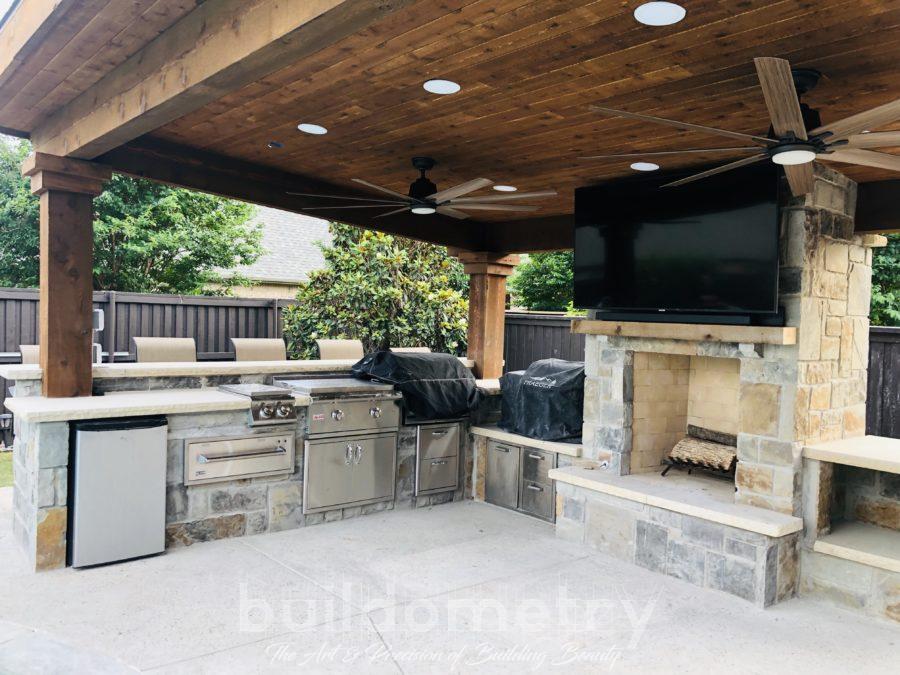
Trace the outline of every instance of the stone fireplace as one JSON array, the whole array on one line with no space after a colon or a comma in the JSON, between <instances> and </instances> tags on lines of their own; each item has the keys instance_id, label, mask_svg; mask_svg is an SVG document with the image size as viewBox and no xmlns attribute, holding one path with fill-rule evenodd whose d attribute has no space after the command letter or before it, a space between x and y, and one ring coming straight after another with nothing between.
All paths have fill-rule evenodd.
<instances>
[{"instance_id":1,"label":"stone fireplace","mask_svg":"<svg viewBox=\"0 0 900 675\"><path fill-rule=\"evenodd\" d=\"M811 443L864 435L872 247L884 245L883 236L854 234L855 184L842 175L816 164L814 192L781 204L779 304L784 307L787 329L764 328L576 321L573 329L586 334L583 455L593 466L557 470L558 507L557 532L657 571L738 595L764 606L795 594L799 587L803 449ZM693 426L734 438L737 460L733 486L675 469L661 477L663 459Z\"/></svg>"}]
</instances>

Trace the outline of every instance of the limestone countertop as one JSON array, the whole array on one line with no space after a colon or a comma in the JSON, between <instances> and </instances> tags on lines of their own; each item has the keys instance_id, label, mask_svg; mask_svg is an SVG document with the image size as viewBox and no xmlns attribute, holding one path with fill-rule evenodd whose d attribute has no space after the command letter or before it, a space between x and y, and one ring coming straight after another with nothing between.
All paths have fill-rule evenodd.
<instances>
[{"instance_id":1,"label":"limestone countertop","mask_svg":"<svg viewBox=\"0 0 900 675\"><path fill-rule=\"evenodd\" d=\"M92 373L94 378L189 377L233 375L314 373L329 372L347 372L358 361L355 359L329 360L242 361L159 362L155 363L109 363L94 365ZM39 365L23 364L9 364L0 366L0 376L11 381L39 380L42 376L42 370ZM468 368L473 367L474 362L467 358L460 357L460 361Z\"/></svg>"},{"instance_id":2,"label":"limestone countertop","mask_svg":"<svg viewBox=\"0 0 900 675\"><path fill-rule=\"evenodd\" d=\"M15 398L6 398L5 406L13 412L17 419L28 422L50 422L80 419L96 419L161 414L179 414L205 412L217 412L249 409L250 400L242 396L219 391L213 388L199 388L117 393L104 396L65 398L47 398L42 396ZM310 397L295 395L295 401L298 406L310 405Z\"/></svg>"},{"instance_id":3,"label":"limestone countertop","mask_svg":"<svg viewBox=\"0 0 900 675\"><path fill-rule=\"evenodd\" d=\"M541 440L507 432L495 426L474 426L469 430L473 435L486 437L503 442L537 449L575 457L580 457L582 453L582 445L578 443L567 443Z\"/></svg>"},{"instance_id":4,"label":"limestone countertop","mask_svg":"<svg viewBox=\"0 0 900 675\"><path fill-rule=\"evenodd\" d=\"M501 392L499 379L478 379L476 382L476 386L486 394L489 395L499 395Z\"/></svg>"},{"instance_id":5,"label":"limestone countertop","mask_svg":"<svg viewBox=\"0 0 900 675\"><path fill-rule=\"evenodd\" d=\"M611 474L599 469L590 469L579 467L567 467L550 470L549 477L554 480L628 500L700 518L725 525L774 537L779 537L803 530L801 518L757 507L734 503L734 486L719 479L695 475L685 476L670 474L664 477L657 473L646 473L621 476Z\"/></svg>"},{"instance_id":6,"label":"limestone countertop","mask_svg":"<svg viewBox=\"0 0 900 675\"><path fill-rule=\"evenodd\" d=\"M804 447L803 456L806 458L887 472L896 474L900 473L900 439L868 435L860 437L842 439L814 444Z\"/></svg>"}]
</instances>

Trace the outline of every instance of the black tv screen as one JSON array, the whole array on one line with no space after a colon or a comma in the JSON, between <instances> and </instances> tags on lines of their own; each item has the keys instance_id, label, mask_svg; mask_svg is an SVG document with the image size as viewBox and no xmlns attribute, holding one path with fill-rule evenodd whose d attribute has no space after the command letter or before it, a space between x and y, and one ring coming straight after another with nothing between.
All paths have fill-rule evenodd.
<instances>
[{"instance_id":1,"label":"black tv screen","mask_svg":"<svg viewBox=\"0 0 900 675\"><path fill-rule=\"evenodd\" d=\"M737 170L677 187L659 187L677 178L670 175L631 178L575 190L575 252L574 287L576 308L621 312L743 315L776 313L778 288L778 175L773 164L757 168Z\"/></svg>"}]
</instances>

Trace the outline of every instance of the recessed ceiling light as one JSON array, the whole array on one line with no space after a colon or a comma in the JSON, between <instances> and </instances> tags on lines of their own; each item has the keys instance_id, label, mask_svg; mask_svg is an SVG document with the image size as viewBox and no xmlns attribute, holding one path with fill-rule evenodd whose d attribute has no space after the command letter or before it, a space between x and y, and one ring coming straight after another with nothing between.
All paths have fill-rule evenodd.
<instances>
[{"instance_id":1,"label":"recessed ceiling light","mask_svg":"<svg viewBox=\"0 0 900 675\"><path fill-rule=\"evenodd\" d=\"M494 185L493 188L495 191L504 192L514 192L518 190L515 186L507 185Z\"/></svg>"},{"instance_id":2,"label":"recessed ceiling light","mask_svg":"<svg viewBox=\"0 0 900 675\"><path fill-rule=\"evenodd\" d=\"M284 147L282 142L277 141L273 140L268 142L267 146L271 149L280 149Z\"/></svg>"},{"instance_id":3,"label":"recessed ceiling light","mask_svg":"<svg viewBox=\"0 0 900 675\"><path fill-rule=\"evenodd\" d=\"M686 16L686 12L685 8L672 2L660 1L652 1L640 5L634 11L634 16L637 21L643 24L653 26L663 26L675 24L680 21Z\"/></svg>"},{"instance_id":4,"label":"recessed ceiling light","mask_svg":"<svg viewBox=\"0 0 900 675\"><path fill-rule=\"evenodd\" d=\"M637 171L654 171L659 169L661 167L657 164L648 162L635 162L630 165L630 168Z\"/></svg>"},{"instance_id":5,"label":"recessed ceiling light","mask_svg":"<svg viewBox=\"0 0 900 675\"><path fill-rule=\"evenodd\" d=\"M320 125L308 123L300 123L297 127L300 131L308 134L317 135L325 135L328 131L326 128Z\"/></svg>"},{"instance_id":6,"label":"recessed ceiling light","mask_svg":"<svg viewBox=\"0 0 900 675\"><path fill-rule=\"evenodd\" d=\"M457 93L461 89L460 85L453 81L442 79L433 79L426 81L423 85L424 89L429 92L440 95L447 95Z\"/></svg>"},{"instance_id":7,"label":"recessed ceiling light","mask_svg":"<svg viewBox=\"0 0 900 675\"><path fill-rule=\"evenodd\" d=\"M859 133L863 134L867 134L871 133L871 130L863 130Z\"/></svg>"},{"instance_id":8,"label":"recessed ceiling light","mask_svg":"<svg viewBox=\"0 0 900 675\"><path fill-rule=\"evenodd\" d=\"M428 215L436 213L436 209L432 207L424 206L416 206L411 209L411 212L418 215Z\"/></svg>"}]
</instances>

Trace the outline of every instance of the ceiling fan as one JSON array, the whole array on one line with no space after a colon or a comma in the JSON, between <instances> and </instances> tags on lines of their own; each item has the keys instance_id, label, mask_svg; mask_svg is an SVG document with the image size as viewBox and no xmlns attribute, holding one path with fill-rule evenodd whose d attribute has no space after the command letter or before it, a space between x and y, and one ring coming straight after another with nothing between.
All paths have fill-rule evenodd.
<instances>
[{"instance_id":1,"label":"ceiling fan","mask_svg":"<svg viewBox=\"0 0 900 675\"><path fill-rule=\"evenodd\" d=\"M476 197L463 196L494 184L492 180L479 178L439 191L434 183L425 176L437 163L432 157L412 157L412 164L420 173L420 177L410 184L408 195L359 179L353 179L354 182L389 195L392 199L382 199L308 193L290 192L286 194L315 198L341 200L361 203L357 204L312 207L304 208L304 211L372 208L377 209L392 209L373 217L380 218L408 211L421 216L437 213L459 219L469 218L469 210L516 212L532 212L538 210L538 206L509 204L503 202L551 197L558 195L555 190L548 190Z\"/></svg>"},{"instance_id":2,"label":"ceiling fan","mask_svg":"<svg viewBox=\"0 0 900 675\"><path fill-rule=\"evenodd\" d=\"M772 124L768 136L747 134L592 105L591 110L605 115L627 117L693 131L719 135L751 144L735 147L593 156L581 159L643 158L681 154L726 153L752 152L750 156L668 183L662 187L681 185L768 159L783 166L793 194L799 196L812 191L814 182L811 161L818 159L900 171L900 156L871 151L865 148L900 146L900 131L874 132L869 134L870 129L900 120L900 98L888 103L823 126L818 113L799 100L799 95L808 92L818 82L820 72L810 69L791 69L788 60L766 57L754 61Z\"/></svg>"}]
</instances>

